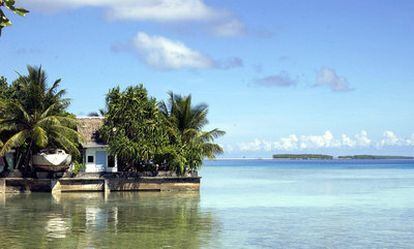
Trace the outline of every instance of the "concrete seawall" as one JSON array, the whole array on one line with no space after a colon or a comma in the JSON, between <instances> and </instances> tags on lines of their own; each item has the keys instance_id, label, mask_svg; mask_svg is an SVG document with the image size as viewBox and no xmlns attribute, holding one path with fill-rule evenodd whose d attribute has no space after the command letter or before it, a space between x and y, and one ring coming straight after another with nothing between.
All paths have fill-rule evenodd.
<instances>
[{"instance_id":1,"label":"concrete seawall","mask_svg":"<svg viewBox=\"0 0 414 249\"><path fill-rule=\"evenodd\" d=\"M94 192L127 191L199 191L201 177L142 177L138 178L74 178L46 179L20 178L0 178L0 193L12 193L35 192Z\"/></svg>"}]
</instances>

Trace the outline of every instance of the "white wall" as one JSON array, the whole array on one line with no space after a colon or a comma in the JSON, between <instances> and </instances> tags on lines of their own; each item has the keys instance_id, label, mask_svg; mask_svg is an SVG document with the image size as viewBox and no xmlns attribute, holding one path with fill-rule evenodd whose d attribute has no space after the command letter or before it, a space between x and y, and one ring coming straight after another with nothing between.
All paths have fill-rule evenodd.
<instances>
[{"instance_id":1,"label":"white wall","mask_svg":"<svg viewBox=\"0 0 414 249\"><path fill-rule=\"evenodd\" d=\"M85 156L84 158L86 167L85 172L89 173L106 172L117 172L117 160L115 156L115 167L112 168L108 167L108 153L106 153L106 164L104 165L97 165L96 161L97 159L97 152L106 152L106 148L89 148L85 149ZM88 156L93 156L94 158L94 162L92 163L88 163Z\"/></svg>"}]
</instances>

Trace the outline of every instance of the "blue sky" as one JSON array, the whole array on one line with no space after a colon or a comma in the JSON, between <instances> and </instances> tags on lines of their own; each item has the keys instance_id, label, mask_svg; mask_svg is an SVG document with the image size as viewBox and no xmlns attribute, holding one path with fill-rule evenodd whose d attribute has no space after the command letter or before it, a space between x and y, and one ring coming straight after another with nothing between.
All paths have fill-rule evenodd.
<instances>
[{"instance_id":1,"label":"blue sky","mask_svg":"<svg viewBox=\"0 0 414 249\"><path fill-rule=\"evenodd\" d=\"M195 102L207 102L210 107L210 128L220 127L228 133L218 141L226 150L225 157L255 156L268 157L273 153L320 152L338 155L361 153L414 155L414 83L414 1L278 1L274 0L244 1L172 0L128 0L120 1L98 0L24 0L19 3L32 12L24 18L11 16L14 25L4 30L0 42L0 73L10 80L16 78L16 71L24 73L26 64L43 65L51 79L63 78L62 86L67 89L72 100L71 111L81 116L103 107L105 94L110 87L144 83L151 95L163 100L169 90L184 94L192 93Z\"/></svg>"}]
</instances>

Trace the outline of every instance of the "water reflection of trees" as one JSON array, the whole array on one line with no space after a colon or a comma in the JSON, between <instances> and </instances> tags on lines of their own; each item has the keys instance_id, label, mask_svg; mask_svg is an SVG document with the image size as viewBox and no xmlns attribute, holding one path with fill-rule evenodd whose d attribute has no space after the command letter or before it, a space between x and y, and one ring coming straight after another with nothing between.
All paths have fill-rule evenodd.
<instances>
[{"instance_id":1,"label":"water reflection of trees","mask_svg":"<svg viewBox=\"0 0 414 249\"><path fill-rule=\"evenodd\" d=\"M0 221L0 241L10 248L83 248L87 247L94 248L194 248L207 247L217 230L217 222L211 213L201 211L199 205L199 193L143 193L124 192L106 194L100 193L76 193L52 195L45 194L18 195L5 197L3 203L0 202L0 209L2 217Z\"/></svg>"}]
</instances>

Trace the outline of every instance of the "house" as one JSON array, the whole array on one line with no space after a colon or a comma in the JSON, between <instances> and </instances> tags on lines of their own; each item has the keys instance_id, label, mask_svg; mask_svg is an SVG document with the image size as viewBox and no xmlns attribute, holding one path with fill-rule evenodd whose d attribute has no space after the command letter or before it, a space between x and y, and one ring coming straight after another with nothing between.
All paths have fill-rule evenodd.
<instances>
[{"instance_id":1,"label":"house","mask_svg":"<svg viewBox=\"0 0 414 249\"><path fill-rule=\"evenodd\" d=\"M83 158L83 161L86 167L84 171L87 173L117 172L117 160L116 156L110 155L108 152L108 145L99 140L97 132L103 124L103 117L83 117L81 118L77 118L78 122L78 132L82 135L84 140L81 145L82 147L81 154Z\"/></svg>"}]
</instances>

